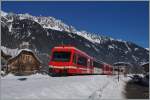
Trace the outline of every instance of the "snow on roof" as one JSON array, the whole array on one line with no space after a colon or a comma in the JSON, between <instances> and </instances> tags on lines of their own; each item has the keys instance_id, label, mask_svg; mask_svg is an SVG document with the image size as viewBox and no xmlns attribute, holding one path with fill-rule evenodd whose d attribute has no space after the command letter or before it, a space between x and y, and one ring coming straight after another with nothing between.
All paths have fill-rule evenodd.
<instances>
[{"instance_id":1,"label":"snow on roof","mask_svg":"<svg viewBox=\"0 0 150 100\"><path fill-rule=\"evenodd\" d=\"M18 48L14 49L6 48L8 47L1 46L1 49L5 54L10 55L13 57L18 56L16 55L20 54L20 52L24 50L25 51L31 51L29 52L33 51L29 49L21 49L19 50Z\"/></svg>"},{"instance_id":2,"label":"snow on roof","mask_svg":"<svg viewBox=\"0 0 150 100\"><path fill-rule=\"evenodd\" d=\"M121 64L126 65L130 65L131 67L131 63L127 62L117 62L112 65L115 65Z\"/></svg>"},{"instance_id":3,"label":"snow on roof","mask_svg":"<svg viewBox=\"0 0 150 100\"><path fill-rule=\"evenodd\" d=\"M41 63L41 61L35 54L32 50L28 49L21 49L19 50L18 50L17 54L12 58L10 60L16 57L22 52L24 51L31 52L40 63Z\"/></svg>"},{"instance_id":4,"label":"snow on roof","mask_svg":"<svg viewBox=\"0 0 150 100\"><path fill-rule=\"evenodd\" d=\"M12 49L2 46L1 45L1 50L6 54L12 56L9 60L10 60L16 57L23 51L25 51L33 53L33 54L40 63L41 63L41 61L35 54L31 49L21 49L15 48L17 49Z\"/></svg>"}]
</instances>

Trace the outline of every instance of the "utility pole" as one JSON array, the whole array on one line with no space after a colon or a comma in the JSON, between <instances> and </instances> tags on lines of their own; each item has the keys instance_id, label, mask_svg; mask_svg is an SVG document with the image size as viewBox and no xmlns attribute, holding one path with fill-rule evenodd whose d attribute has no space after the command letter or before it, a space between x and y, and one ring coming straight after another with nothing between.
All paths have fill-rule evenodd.
<instances>
[{"instance_id":1,"label":"utility pole","mask_svg":"<svg viewBox=\"0 0 150 100\"><path fill-rule=\"evenodd\" d=\"M119 81L119 73L120 69L119 71L119 65L118 68L118 83Z\"/></svg>"}]
</instances>

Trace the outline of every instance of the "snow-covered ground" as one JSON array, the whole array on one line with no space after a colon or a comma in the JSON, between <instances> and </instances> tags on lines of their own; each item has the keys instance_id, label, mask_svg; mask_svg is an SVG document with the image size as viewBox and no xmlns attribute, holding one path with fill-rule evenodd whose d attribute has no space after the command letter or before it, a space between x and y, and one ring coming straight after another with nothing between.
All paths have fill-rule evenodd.
<instances>
[{"instance_id":1,"label":"snow-covered ground","mask_svg":"<svg viewBox=\"0 0 150 100\"><path fill-rule=\"evenodd\" d=\"M93 99L91 100L96 99L123 99L125 98L124 93L124 86L125 84L129 79L122 76L119 82L118 81L116 76L96 75L78 76L58 77L51 77L47 75L35 74L36 75L26 76L14 76L10 74L6 76L1 78L1 98L2 100L7 99L33 99ZM26 80L21 81L20 78L24 78Z\"/></svg>"}]
</instances>

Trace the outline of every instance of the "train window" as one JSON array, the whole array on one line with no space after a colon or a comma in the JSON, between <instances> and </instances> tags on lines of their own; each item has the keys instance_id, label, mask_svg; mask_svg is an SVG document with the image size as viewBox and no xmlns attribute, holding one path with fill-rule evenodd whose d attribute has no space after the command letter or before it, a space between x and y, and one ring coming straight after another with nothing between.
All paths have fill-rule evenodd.
<instances>
[{"instance_id":1,"label":"train window","mask_svg":"<svg viewBox=\"0 0 150 100\"><path fill-rule=\"evenodd\" d=\"M87 66L87 58L80 56L78 56L78 59L77 64L84 66Z\"/></svg>"},{"instance_id":2,"label":"train window","mask_svg":"<svg viewBox=\"0 0 150 100\"><path fill-rule=\"evenodd\" d=\"M98 63L94 61L93 64L94 67L98 67Z\"/></svg>"},{"instance_id":3,"label":"train window","mask_svg":"<svg viewBox=\"0 0 150 100\"><path fill-rule=\"evenodd\" d=\"M73 63L76 64L76 54L74 54L73 59Z\"/></svg>"},{"instance_id":4,"label":"train window","mask_svg":"<svg viewBox=\"0 0 150 100\"><path fill-rule=\"evenodd\" d=\"M95 67L99 67L98 68L100 67L100 63L96 62L95 60L93 63L94 68Z\"/></svg>"},{"instance_id":5,"label":"train window","mask_svg":"<svg viewBox=\"0 0 150 100\"><path fill-rule=\"evenodd\" d=\"M103 64L101 63L99 63L99 67L102 68L103 66Z\"/></svg>"},{"instance_id":6,"label":"train window","mask_svg":"<svg viewBox=\"0 0 150 100\"><path fill-rule=\"evenodd\" d=\"M103 64L102 64L98 62L94 61L93 64L93 66L98 68L102 68Z\"/></svg>"},{"instance_id":7,"label":"train window","mask_svg":"<svg viewBox=\"0 0 150 100\"><path fill-rule=\"evenodd\" d=\"M52 61L56 61L69 62L70 60L71 52L54 52L53 54Z\"/></svg>"}]
</instances>

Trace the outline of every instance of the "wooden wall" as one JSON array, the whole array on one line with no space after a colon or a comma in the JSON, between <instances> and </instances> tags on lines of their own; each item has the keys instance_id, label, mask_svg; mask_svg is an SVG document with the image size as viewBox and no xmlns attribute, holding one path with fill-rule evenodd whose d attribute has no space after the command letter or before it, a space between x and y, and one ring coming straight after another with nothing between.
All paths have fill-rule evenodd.
<instances>
[{"instance_id":1,"label":"wooden wall","mask_svg":"<svg viewBox=\"0 0 150 100\"><path fill-rule=\"evenodd\" d=\"M40 62L36 59L32 53L21 53L20 55L12 59L10 60L12 61L8 61L8 65L7 65L8 67L8 71L14 73L20 73L24 74L27 73L25 74L32 73L37 70L39 70L40 64Z\"/></svg>"}]
</instances>

